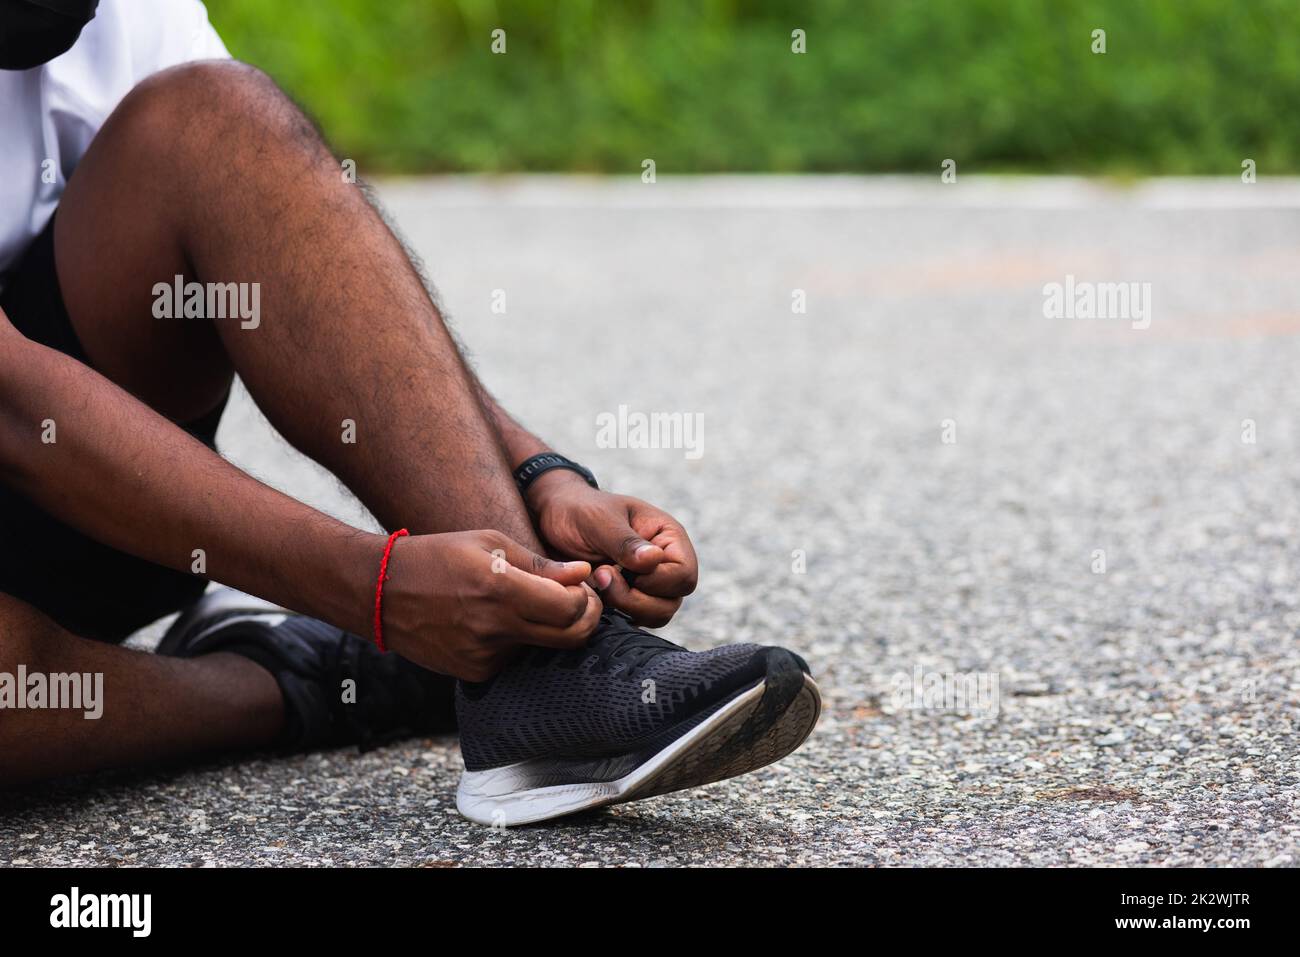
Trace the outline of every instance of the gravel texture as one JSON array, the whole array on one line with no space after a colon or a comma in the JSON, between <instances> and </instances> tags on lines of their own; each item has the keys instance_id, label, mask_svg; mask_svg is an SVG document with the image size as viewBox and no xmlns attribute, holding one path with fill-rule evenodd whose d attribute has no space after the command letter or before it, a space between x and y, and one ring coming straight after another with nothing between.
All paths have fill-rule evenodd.
<instances>
[{"instance_id":1,"label":"gravel texture","mask_svg":"<svg viewBox=\"0 0 1300 957\"><path fill-rule=\"evenodd\" d=\"M423 257L485 380L524 421L619 489L657 501L686 521L700 552L703 582L666 634L696 649L734 640L783 643L807 656L822 684L827 709L810 743L779 765L726 783L505 834L461 821L453 806L460 760L454 739L413 741L370 752L222 761L174 771L107 775L0 798L0 864L498 865L1300 865L1297 743L1300 601L1300 185L1162 181L1130 189L1070 180L961 181L957 185L852 178L610 182L559 179L394 181L380 190L394 218ZM290 451L240 393L219 437L230 456L264 479L353 521L370 522L332 479ZM1043 285L1066 279L1151 283L1151 321L1045 319ZM596 448L596 416L619 408L702 415L704 452ZM952 672L984 677L985 710L899 692L919 673L921 683ZM807 314L791 313L793 290L806 290ZM506 292L506 314L490 309L496 289Z\"/></svg>"}]
</instances>

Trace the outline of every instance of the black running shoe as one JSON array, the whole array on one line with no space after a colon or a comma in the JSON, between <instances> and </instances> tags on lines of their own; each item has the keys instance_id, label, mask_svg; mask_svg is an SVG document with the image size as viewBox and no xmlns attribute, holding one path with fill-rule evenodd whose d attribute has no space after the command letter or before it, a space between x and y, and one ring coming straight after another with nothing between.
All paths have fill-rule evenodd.
<instances>
[{"instance_id":1,"label":"black running shoe","mask_svg":"<svg viewBox=\"0 0 1300 957\"><path fill-rule=\"evenodd\" d=\"M586 648L569 651L534 649L487 683L458 683L456 698L465 769L456 802L462 815L478 823L501 826L536 822L603 805L620 803L714 782L765 766L793 752L810 734L820 713L820 695L803 659L783 649L749 644L725 646L696 654L633 626L625 615L607 612Z\"/></svg>"},{"instance_id":2,"label":"black running shoe","mask_svg":"<svg viewBox=\"0 0 1300 957\"><path fill-rule=\"evenodd\" d=\"M340 629L233 590L219 590L206 594L171 626L156 649L158 654L180 657L195 657L216 652L230 652L250 658L273 674L284 696L287 723L280 744L286 753L353 744L364 750L414 734L430 734L455 730L453 679L430 672L393 653L381 653L372 643ZM345 689L345 680L356 682Z\"/></svg>"}]
</instances>

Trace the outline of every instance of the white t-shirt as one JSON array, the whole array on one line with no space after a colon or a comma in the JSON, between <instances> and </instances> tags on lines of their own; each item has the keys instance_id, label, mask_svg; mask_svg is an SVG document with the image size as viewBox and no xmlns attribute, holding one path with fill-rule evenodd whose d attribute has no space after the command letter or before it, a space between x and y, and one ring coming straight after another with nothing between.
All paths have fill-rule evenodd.
<instances>
[{"instance_id":1,"label":"white t-shirt","mask_svg":"<svg viewBox=\"0 0 1300 957\"><path fill-rule=\"evenodd\" d=\"M229 57L200 0L101 0L94 18L88 23L71 49L48 63L25 71L0 71L0 279L47 224L75 167L103 122L130 89L153 72L187 61Z\"/></svg>"}]
</instances>

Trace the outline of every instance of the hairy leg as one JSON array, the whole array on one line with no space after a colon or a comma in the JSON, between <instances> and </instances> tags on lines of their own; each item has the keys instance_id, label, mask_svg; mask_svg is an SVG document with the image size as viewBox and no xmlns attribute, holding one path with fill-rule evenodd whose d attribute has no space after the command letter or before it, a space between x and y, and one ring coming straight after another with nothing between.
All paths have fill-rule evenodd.
<instances>
[{"instance_id":1,"label":"hairy leg","mask_svg":"<svg viewBox=\"0 0 1300 957\"><path fill-rule=\"evenodd\" d=\"M27 674L103 674L101 717L89 721L81 710L0 708L0 783L15 784L66 774L163 760L185 755L265 746L274 741L283 724L283 700L273 676L249 660L232 654L215 654L194 660L160 657L76 637L18 599L0 593L0 673L16 677L23 665Z\"/></svg>"},{"instance_id":2,"label":"hairy leg","mask_svg":"<svg viewBox=\"0 0 1300 957\"><path fill-rule=\"evenodd\" d=\"M499 437L448 330L403 249L297 108L262 73L239 63L201 63L164 71L137 87L110 117L76 170L61 203L56 224L56 257L63 291L75 327L94 366L154 407L180 422L215 404L236 369L265 415L291 443L338 475L386 526L427 533L491 527L540 552L536 534L510 476ZM255 329L235 318L208 320L154 318L154 286L178 275L201 282L258 284L261 312ZM356 442L343 441L350 421Z\"/></svg>"},{"instance_id":3,"label":"hairy leg","mask_svg":"<svg viewBox=\"0 0 1300 957\"><path fill-rule=\"evenodd\" d=\"M93 367L175 422L190 422L216 407L237 371L268 418L293 444L337 474L386 526L420 533L491 528L540 553L536 533L511 478L498 432L440 315L403 250L356 184L346 181L314 129L264 74L237 63L205 63L176 68L149 79L129 95L104 125L72 177L56 215L55 244L60 283L77 334ZM260 746L273 741L283 721L283 702L273 677L249 660L225 654L187 660L162 658L77 638L15 599L0 595L0 671L103 672L107 703L98 722L67 711L0 711L0 779L19 781L223 749ZM244 329L239 320L155 319L155 284L172 284L178 274L185 281L259 284L260 323ZM355 423L356 444L343 442L344 419Z\"/></svg>"}]
</instances>

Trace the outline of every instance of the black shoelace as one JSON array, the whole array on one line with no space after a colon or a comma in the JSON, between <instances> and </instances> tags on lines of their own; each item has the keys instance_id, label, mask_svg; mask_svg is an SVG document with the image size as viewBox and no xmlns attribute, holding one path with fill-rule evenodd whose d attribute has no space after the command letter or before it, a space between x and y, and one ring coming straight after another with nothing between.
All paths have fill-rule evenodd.
<instances>
[{"instance_id":1,"label":"black shoelace","mask_svg":"<svg viewBox=\"0 0 1300 957\"><path fill-rule=\"evenodd\" d=\"M619 611L607 611L601 615L600 624L585 648L564 653L558 665L575 667L595 655L596 659L592 666L593 671L607 672L621 666L625 676L630 677L650 659L660 654L684 650L680 646L636 627L631 618Z\"/></svg>"}]
</instances>

